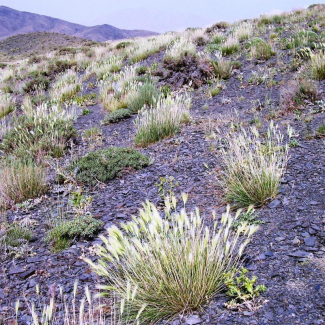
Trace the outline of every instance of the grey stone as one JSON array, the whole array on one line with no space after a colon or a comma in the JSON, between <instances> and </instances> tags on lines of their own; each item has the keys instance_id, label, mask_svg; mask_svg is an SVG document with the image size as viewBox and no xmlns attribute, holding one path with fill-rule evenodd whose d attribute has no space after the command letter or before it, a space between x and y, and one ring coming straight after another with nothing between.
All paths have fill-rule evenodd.
<instances>
[{"instance_id":1,"label":"grey stone","mask_svg":"<svg viewBox=\"0 0 325 325\"><path fill-rule=\"evenodd\" d=\"M277 207L281 204L281 201L277 199L273 200L269 205L269 208L273 209Z\"/></svg>"},{"instance_id":2,"label":"grey stone","mask_svg":"<svg viewBox=\"0 0 325 325\"><path fill-rule=\"evenodd\" d=\"M317 238L315 237L306 237L305 239L304 237L304 242L306 246L310 246L311 247L315 246Z\"/></svg>"},{"instance_id":3,"label":"grey stone","mask_svg":"<svg viewBox=\"0 0 325 325\"><path fill-rule=\"evenodd\" d=\"M201 324L202 323L202 319L197 315L193 315L188 318L186 318L186 324L193 325L197 324Z\"/></svg>"}]
</instances>

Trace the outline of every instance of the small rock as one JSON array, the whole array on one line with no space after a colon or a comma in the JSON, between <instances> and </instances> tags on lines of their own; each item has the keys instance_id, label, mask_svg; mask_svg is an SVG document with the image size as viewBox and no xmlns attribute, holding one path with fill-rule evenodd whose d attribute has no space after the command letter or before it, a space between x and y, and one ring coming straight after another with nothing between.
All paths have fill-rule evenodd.
<instances>
[{"instance_id":1,"label":"small rock","mask_svg":"<svg viewBox=\"0 0 325 325\"><path fill-rule=\"evenodd\" d=\"M193 315L188 318L186 318L186 324L193 325L197 324L201 324L202 322L201 318L197 315Z\"/></svg>"},{"instance_id":2,"label":"small rock","mask_svg":"<svg viewBox=\"0 0 325 325\"><path fill-rule=\"evenodd\" d=\"M292 240L292 244L296 246L299 246L300 244L300 240L297 236Z\"/></svg>"},{"instance_id":3,"label":"small rock","mask_svg":"<svg viewBox=\"0 0 325 325\"><path fill-rule=\"evenodd\" d=\"M308 255L310 254L305 251L299 250L288 254L288 256L299 258L304 258L310 256Z\"/></svg>"},{"instance_id":4,"label":"small rock","mask_svg":"<svg viewBox=\"0 0 325 325\"><path fill-rule=\"evenodd\" d=\"M315 246L315 245L317 238L315 237L307 237L303 239L305 240L304 241L305 245L311 247Z\"/></svg>"},{"instance_id":5,"label":"small rock","mask_svg":"<svg viewBox=\"0 0 325 325\"><path fill-rule=\"evenodd\" d=\"M283 237L276 237L275 240L276 242L280 242L285 240L285 238Z\"/></svg>"},{"instance_id":6,"label":"small rock","mask_svg":"<svg viewBox=\"0 0 325 325\"><path fill-rule=\"evenodd\" d=\"M265 260L266 258L265 254L263 253L259 255L254 259L257 260Z\"/></svg>"},{"instance_id":7,"label":"small rock","mask_svg":"<svg viewBox=\"0 0 325 325\"><path fill-rule=\"evenodd\" d=\"M279 206L281 202L280 200L276 199L272 201L268 206L269 208L273 209Z\"/></svg>"}]
</instances>

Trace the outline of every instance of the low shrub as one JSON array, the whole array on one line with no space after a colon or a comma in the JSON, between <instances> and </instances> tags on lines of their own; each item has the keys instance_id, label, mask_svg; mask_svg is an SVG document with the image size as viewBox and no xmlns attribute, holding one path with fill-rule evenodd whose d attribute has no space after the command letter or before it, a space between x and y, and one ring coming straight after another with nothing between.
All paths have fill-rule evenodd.
<instances>
[{"instance_id":1,"label":"low shrub","mask_svg":"<svg viewBox=\"0 0 325 325\"><path fill-rule=\"evenodd\" d=\"M128 118L132 116L132 112L128 109L124 109L122 108L108 114L106 118L104 119L103 124L117 123L118 122L124 119Z\"/></svg>"},{"instance_id":2,"label":"low shrub","mask_svg":"<svg viewBox=\"0 0 325 325\"><path fill-rule=\"evenodd\" d=\"M132 43L133 42L123 41L121 42L120 42L114 47L117 49L123 49L131 45Z\"/></svg>"},{"instance_id":3,"label":"low shrub","mask_svg":"<svg viewBox=\"0 0 325 325\"><path fill-rule=\"evenodd\" d=\"M191 105L191 100L189 96L185 95L178 95L174 97L168 95L166 98L162 97L158 100L155 107L142 111L135 121L136 132L135 143L140 146L145 146L158 141L166 137L172 136L178 131L181 124L189 120L190 116L189 110Z\"/></svg>"},{"instance_id":4,"label":"low shrub","mask_svg":"<svg viewBox=\"0 0 325 325\"><path fill-rule=\"evenodd\" d=\"M110 148L91 152L85 156L72 163L67 169L68 172L73 173L77 181L89 185L94 185L98 182L102 182L104 183L116 177L123 169L127 168L140 169L149 165L149 158L143 155L136 150L131 148L113 147Z\"/></svg>"},{"instance_id":5,"label":"low shrub","mask_svg":"<svg viewBox=\"0 0 325 325\"><path fill-rule=\"evenodd\" d=\"M136 68L136 73L139 75L143 75L147 73L148 69L148 67L144 66L140 66Z\"/></svg>"},{"instance_id":6,"label":"low shrub","mask_svg":"<svg viewBox=\"0 0 325 325\"><path fill-rule=\"evenodd\" d=\"M66 71L67 70L71 69L77 65L77 62L75 61L61 60L55 60L55 61L49 64L47 68L47 75L52 76L54 76L60 73L62 73Z\"/></svg>"},{"instance_id":7,"label":"low shrub","mask_svg":"<svg viewBox=\"0 0 325 325\"><path fill-rule=\"evenodd\" d=\"M61 221L51 230L47 233L46 241L51 243L55 252L60 251L70 246L73 240L78 239L90 239L94 237L103 226L103 222L95 219L89 215L83 215L77 216L72 220L68 221Z\"/></svg>"},{"instance_id":8,"label":"low shrub","mask_svg":"<svg viewBox=\"0 0 325 325\"><path fill-rule=\"evenodd\" d=\"M174 207L168 206L163 217L153 204L146 202L138 217L134 217L132 221L121 225L123 232L115 226L108 229L108 237L101 236L105 246L97 251L100 258L98 265L87 259L94 271L107 282L101 286L102 294L106 295L111 292L117 295L120 303L115 306L125 310L124 319L125 323L156 324L163 320L169 321L175 317L203 309L224 287L224 274L237 266L241 255L251 236L256 230L255 226L243 226L238 228L236 232L231 231L232 224L238 217L239 213L232 217L228 209L217 222L214 214L214 227L207 227L197 211L187 215L184 208L180 213L171 211Z\"/></svg>"},{"instance_id":9,"label":"low shrub","mask_svg":"<svg viewBox=\"0 0 325 325\"><path fill-rule=\"evenodd\" d=\"M9 161L8 163L3 163L0 169L1 182L0 185L0 194L9 205L15 203L19 203L39 196L44 194L47 190L46 179L46 171L43 167L37 166L32 162Z\"/></svg>"},{"instance_id":10,"label":"low shrub","mask_svg":"<svg viewBox=\"0 0 325 325\"><path fill-rule=\"evenodd\" d=\"M50 84L50 80L46 77L42 75L37 75L39 76L36 76L31 80L27 82L23 88L24 92L29 93L33 92L38 89L40 89L47 90Z\"/></svg>"},{"instance_id":11,"label":"low shrub","mask_svg":"<svg viewBox=\"0 0 325 325\"><path fill-rule=\"evenodd\" d=\"M236 207L244 207L252 205L260 206L276 196L282 176L288 157L288 146L283 144L283 136L276 126L271 122L270 126L264 137L257 131L256 127L252 127L249 131L242 130L239 134L227 135L226 139L229 144L227 150L221 150L224 169L220 182L225 192L226 199Z\"/></svg>"}]
</instances>

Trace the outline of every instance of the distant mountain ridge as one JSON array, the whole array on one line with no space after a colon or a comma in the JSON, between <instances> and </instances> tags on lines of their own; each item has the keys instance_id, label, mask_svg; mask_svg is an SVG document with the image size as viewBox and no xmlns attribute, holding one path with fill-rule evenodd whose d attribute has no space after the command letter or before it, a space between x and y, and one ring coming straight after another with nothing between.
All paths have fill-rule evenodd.
<instances>
[{"instance_id":1,"label":"distant mountain ridge","mask_svg":"<svg viewBox=\"0 0 325 325\"><path fill-rule=\"evenodd\" d=\"M69 35L100 42L119 39L157 35L158 33L142 30L126 30L117 28L108 24L93 26L89 27L55 18L38 14L20 11L4 6L0 6L0 40L15 35L41 31L51 32Z\"/></svg>"}]
</instances>

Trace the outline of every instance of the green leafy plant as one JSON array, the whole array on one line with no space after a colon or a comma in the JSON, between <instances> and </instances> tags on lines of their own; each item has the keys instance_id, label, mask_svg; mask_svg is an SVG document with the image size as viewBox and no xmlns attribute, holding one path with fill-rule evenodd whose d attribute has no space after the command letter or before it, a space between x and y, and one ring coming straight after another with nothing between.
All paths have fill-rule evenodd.
<instances>
[{"instance_id":1,"label":"green leafy plant","mask_svg":"<svg viewBox=\"0 0 325 325\"><path fill-rule=\"evenodd\" d=\"M230 271L238 265L240 257L250 237L256 230L257 226L239 227L235 233L231 231L232 222L237 219L239 215L231 216L229 210L223 214L221 219L214 217L214 228L207 227L197 211L189 215L183 208L178 214L176 207L176 198L171 198L172 203L167 206L163 217L154 205L149 202L145 203L138 217L134 217L132 221L121 225L123 232L115 225L108 229L108 237L101 236L105 246L98 251L100 259L98 265L87 259L94 271L107 282L100 287L104 296L113 291L119 299L117 306L127 311L124 315L126 323L154 324L164 320L170 320L181 314L185 314L201 309L214 297L221 291L224 286L223 274ZM183 194L184 206L188 197Z\"/></svg>"},{"instance_id":2,"label":"green leafy plant","mask_svg":"<svg viewBox=\"0 0 325 325\"><path fill-rule=\"evenodd\" d=\"M235 229L244 224L251 225L259 225L264 224L264 221L258 219L258 216L256 212L253 208L253 206L250 206L246 211L241 213L237 220L233 223L233 226Z\"/></svg>"},{"instance_id":3,"label":"green leafy plant","mask_svg":"<svg viewBox=\"0 0 325 325\"><path fill-rule=\"evenodd\" d=\"M296 139L294 139L289 142L289 147L294 148L295 147L299 147L300 145L299 141Z\"/></svg>"},{"instance_id":4,"label":"green leafy plant","mask_svg":"<svg viewBox=\"0 0 325 325\"><path fill-rule=\"evenodd\" d=\"M225 284L228 290L227 295L233 299L226 305L232 308L236 307L240 304L245 303L249 301L253 301L260 296L260 294L265 292L267 289L265 285L256 285L257 277L253 276L251 279L246 276L248 270L244 268L239 269L234 269L224 275L225 277ZM239 276L235 276L236 273Z\"/></svg>"},{"instance_id":5,"label":"green leafy plant","mask_svg":"<svg viewBox=\"0 0 325 325\"><path fill-rule=\"evenodd\" d=\"M107 182L115 177L124 169L129 168L140 169L149 165L149 158L143 155L136 150L131 148L113 147L110 148L91 152L85 156L77 160L67 167L67 171L74 174L74 176L78 182L90 185L94 185L99 182Z\"/></svg>"},{"instance_id":6,"label":"green leafy plant","mask_svg":"<svg viewBox=\"0 0 325 325\"><path fill-rule=\"evenodd\" d=\"M73 98L73 102L77 105L83 107L92 106L96 104L97 102L97 94L95 93L91 93L89 94L85 94L81 96L76 96Z\"/></svg>"},{"instance_id":7,"label":"green leafy plant","mask_svg":"<svg viewBox=\"0 0 325 325\"><path fill-rule=\"evenodd\" d=\"M175 196L173 190L173 189L179 185L179 181L175 182L175 180L173 176L168 176L170 177L161 177L159 178L159 182L156 182L155 185L157 187L159 195L164 199L166 198L166 194L170 198Z\"/></svg>"},{"instance_id":8,"label":"green leafy plant","mask_svg":"<svg viewBox=\"0 0 325 325\"><path fill-rule=\"evenodd\" d=\"M82 116L84 116L90 114L91 112L89 109L85 108L82 110Z\"/></svg>"},{"instance_id":9,"label":"green leafy plant","mask_svg":"<svg viewBox=\"0 0 325 325\"><path fill-rule=\"evenodd\" d=\"M91 196L85 195L82 194L82 191L78 190L80 191L72 192L71 191L72 199L71 197L71 202L74 208L77 215L79 215L86 214L89 210L89 208L91 204L93 199Z\"/></svg>"}]
</instances>

